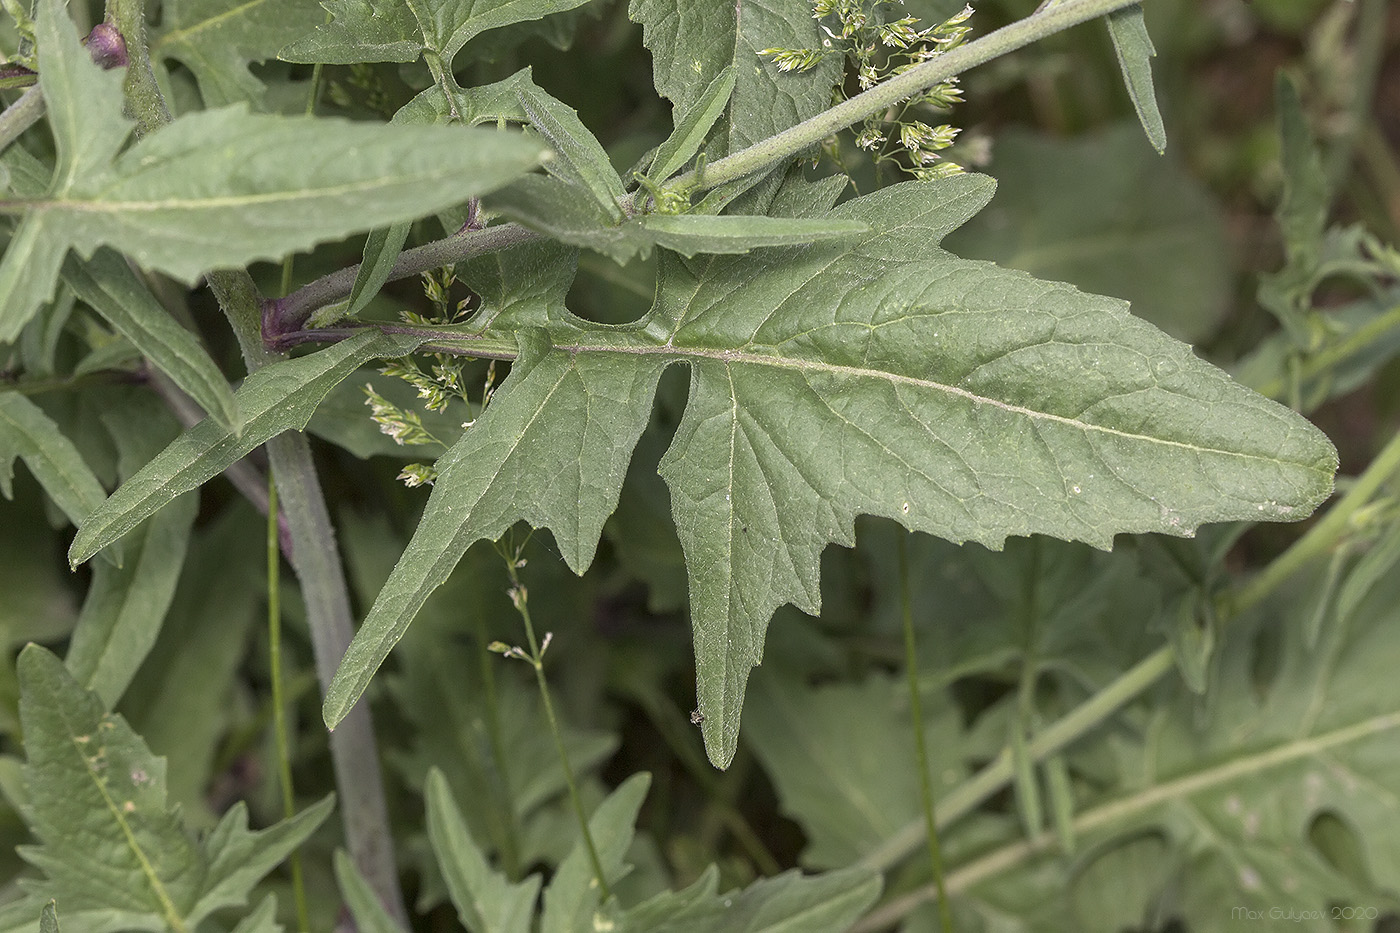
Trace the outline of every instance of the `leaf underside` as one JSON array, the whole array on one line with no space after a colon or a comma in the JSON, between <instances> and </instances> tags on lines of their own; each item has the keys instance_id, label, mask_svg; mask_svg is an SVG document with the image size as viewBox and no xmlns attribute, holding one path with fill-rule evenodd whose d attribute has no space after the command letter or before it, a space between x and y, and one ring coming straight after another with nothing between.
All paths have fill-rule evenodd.
<instances>
[{"instance_id":1,"label":"leaf underside","mask_svg":"<svg viewBox=\"0 0 1400 933\"><path fill-rule=\"evenodd\" d=\"M703 728L712 761L725 766L735 750L744 688L772 612L787 601L810 613L819 610L819 557L826 543L851 544L856 514L887 516L914 530L997 548L1008 535L1044 534L1108 548L1118 533L1190 534L1205 521L1301 519L1329 494L1336 453L1324 436L1299 416L1241 387L1179 343L1128 314L1125 303L950 255L938 241L988 202L994 186L986 177L963 177L890 187L825 213L826 219L863 221L872 232L852 240L692 260L665 256L656 305L637 325L603 329L569 317L559 292L547 313L496 319L523 333L521 359L485 414L440 463L440 475L418 531L374 605L326 699L327 722L338 722L422 604L474 540L496 537L518 519L552 530L564 560L580 573L590 561L664 367L682 361L691 367L691 387L685 415L661 467L687 559Z\"/></svg>"}]
</instances>

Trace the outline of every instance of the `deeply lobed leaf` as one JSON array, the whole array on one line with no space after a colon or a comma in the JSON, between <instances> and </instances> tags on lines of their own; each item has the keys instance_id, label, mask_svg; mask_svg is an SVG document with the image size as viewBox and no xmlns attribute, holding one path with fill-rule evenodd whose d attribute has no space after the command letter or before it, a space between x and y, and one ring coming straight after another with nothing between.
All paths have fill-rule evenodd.
<instances>
[{"instance_id":1,"label":"deeply lobed leaf","mask_svg":"<svg viewBox=\"0 0 1400 933\"><path fill-rule=\"evenodd\" d=\"M823 243L755 256L667 259L652 314L629 328L587 328L558 311L522 343L522 359L490 408L447 458L420 527L364 624L327 698L327 721L339 721L426 598L475 539L496 536L520 518L553 530L565 559L576 571L587 565L665 365L688 362L693 376L685 415L662 465L688 566L701 710L711 759L725 765L734 752L747 673L762 657L763 634L772 611L788 601L811 613L819 608L819 557L827 542L851 544L856 514L889 516L911 529L997 548L1007 535L1044 534L1109 547L1115 534L1155 531L1188 536L1201 522L1302 518L1329 494L1336 458L1328 440L1302 418L1230 381L1179 343L1128 314L1124 303L948 254L938 242L992 196L989 179L965 176L929 183L910 182L852 201L824 216L867 224L872 232L847 243ZM783 195L793 205L817 195Z\"/></svg>"}]
</instances>

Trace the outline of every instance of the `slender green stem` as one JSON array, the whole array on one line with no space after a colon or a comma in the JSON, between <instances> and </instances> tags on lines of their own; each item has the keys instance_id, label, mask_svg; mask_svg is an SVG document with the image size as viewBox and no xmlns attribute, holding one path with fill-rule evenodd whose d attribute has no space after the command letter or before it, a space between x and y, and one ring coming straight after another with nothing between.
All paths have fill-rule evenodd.
<instances>
[{"instance_id":1,"label":"slender green stem","mask_svg":"<svg viewBox=\"0 0 1400 933\"><path fill-rule=\"evenodd\" d=\"M513 656L525 658L532 666L548 723L563 770L571 804L579 824L581 834L599 889L601 902L606 903L612 896L578 791L577 782L567 752L544 672L543 651L535 633L528 605L528 591L519 578L520 555L518 550L503 550L512 584L511 598L524 624L529 654L518 653Z\"/></svg>"},{"instance_id":2,"label":"slender green stem","mask_svg":"<svg viewBox=\"0 0 1400 933\"><path fill-rule=\"evenodd\" d=\"M17 100L0 114L0 150L5 149L42 117L46 109L44 98L40 86L36 84L27 89Z\"/></svg>"},{"instance_id":3,"label":"slender green stem","mask_svg":"<svg viewBox=\"0 0 1400 933\"><path fill-rule=\"evenodd\" d=\"M920 786L927 845L934 888L937 893L937 908L943 933L953 933L954 928L944 882L944 869L935 816L935 802L930 772L930 762L926 745L915 636L912 615L906 533L897 533L898 567L906 668L915 754L920 780Z\"/></svg>"},{"instance_id":4,"label":"slender green stem","mask_svg":"<svg viewBox=\"0 0 1400 933\"><path fill-rule=\"evenodd\" d=\"M1071 712L1044 729L1029 741L1026 753L1036 762L1063 748L1105 722L1127 703L1148 688L1174 666L1174 660L1170 648L1165 647L1148 656ZM1003 749L996 759L943 797L936 811L936 826L943 828L955 822L1004 787L1014 776L1013 757L1009 749ZM862 866L885 871L902 861L923 842L926 830L921 818L908 824L859 861Z\"/></svg>"},{"instance_id":5,"label":"slender green stem","mask_svg":"<svg viewBox=\"0 0 1400 933\"><path fill-rule=\"evenodd\" d=\"M1349 488L1345 496L1326 512L1307 533L1225 602L1223 617L1235 616L1257 604L1310 562L1328 553L1347 532L1350 520L1356 512L1369 503L1382 486L1400 469L1400 432L1398 432Z\"/></svg>"},{"instance_id":6,"label":"slender green stem","mask_svg":"<svg viewBox=\"0 0 1400 933\"><path fill-rule=\"evenodd\" d=\"M280 592L280 564L281 556L276 483L269 477L267 488L269 506L266 535L269 655L274 733L277 752L279 778L284 818L289 819L296 815L292 779L282 669ZM294 850L289 860L298 929L307 931L311 929L300 854Z\"/></svg>"},{"instance_id":7,"label":"slender green stem","mask_svg":"<svg viewBox=\"0 0 1400 933\"><path fill-rule=\"evenodd\" d=\"M709 189L725 184L797 155L830 136L954 76L1075 25L1128 6L1141 0L1070 0L1016 22L934 58L837 105L820 114L749 147L705 166L701 176L692 171L677 177L672 186L684 189Z\"/></svg>"},{"instance_id":8,"label":"slender green stem","mask_svg":"<svg viewBox=\"0 0 1400 933\"><path fill-rule=\"evenodd\" d=\"M501 804L497 809L504 825L499 845L502 868L509 880L518 881L523 873L520 858L520 832L501 724L500 706L491 655L484 650L480 654L485 703L488 738L503 793Z\"/></svg>"}]
</instances>

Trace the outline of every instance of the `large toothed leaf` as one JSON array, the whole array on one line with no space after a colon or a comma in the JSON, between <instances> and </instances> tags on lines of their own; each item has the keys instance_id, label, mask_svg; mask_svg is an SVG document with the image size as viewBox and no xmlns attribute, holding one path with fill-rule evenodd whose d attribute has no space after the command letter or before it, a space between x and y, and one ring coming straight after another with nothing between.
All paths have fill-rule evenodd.
<instances>
[{"instance_id":1,"label":"large toothed leaf","mask_svg":"<svg viewBox=\"0 0 1400 933\"><path fill-rule=\"evenodd\" d=\"M333 15L332 21L282 50L280 57L293 62L340 64L380 61L412 62L428 49L450 60L468 41L489 30L533 20L581 6L590 0L325 0L324 5Z\"/></svg>"},{"instance_id":2,"label":"large toothed leaf","mask_svg":"<svg viewBox=\"0 0 1400 933\"><path fill-rule=\"evenodd\" d=\"M648 318L630 327L590 328L560 316L532 318L545 332L524 337L520 362L491 406L446 460L423 521L353 645L327 700L327 721L341 718L418 608L475 539L497 535L519 518L552 529L567 562L578 571L587 564L662 367L685 361L693 374L686 412L661 466L686 558L705 737L712 760L727 765L735 749L744 688L773 610L789 601L812 613L819 609L819 558L827 543L851 544L856 514L891 517L911 529L997 548L1008 535L1044 534L1107 548L1118 533L1190 534L1205 521L1301 519L1329 494L1337 456L1327 439L1300 416L1240 386L1181 344L1128 313L1125 303L949 254L938 243L989 200L994 185L985 177L963 176L889 188L829 211L824 218L867 223L871 232L848 242L826 242L747 256L664 261L656 305Z\"/></svg>"},{"instance_id":3,"label":"large toothed leaf","mask_svg":"<svg viewBox=\"0 0 1400 933\"><path fill-rule=\"evenodd\" d=\"M123 924L108 929L193 929L214 910L243 905L254 885L309 835L330 814L331 798L264 831L250 832L244 805L234 806L206 837L197 840L180 822L178 813L166 803L165 760L154 756L121 716L106 713L97 696L80 688L53 654L32 644L20 654L18 669L27 761L24 771L28 823L41 844L20 851L43 874L24 883L33 898L56 898L71 912L121 913Z\"/></svg>"},{"instance_id":4,"label":"large toothed leaf","mask_svg":"<svg viewBox=\"0 0 1400 933\"><path fill-rule=\"evenodd\" d=\"M179 494L198 487L264 442L286 430L302 430L325 394L365 362L376 357L399 357L414 350L420 341L416 338L388 337L366 332L312 355L267 366L250 375L235 397L245 420L242 434L234 435L214 419L206 419L180 436L100 505L83 522L68 554L75 566L120 537Z\"/></svg>"},{"instance_id":5,"label":"large toothed leaf","mask_svg":"<svg viewBox=\"0 0 1400 933\"><path fill-rule=\"evenodd\" d=\"M1128 314L1125 304L945 253L938 241L988 201L993 187L986 178L968 177L895 186L835 209L831 215L865 220L876 232L854 246L811 246L781 264L723 258L670 268L654 313L653 333L666 318L668 344L693 362L690 400L672 447L662 462L689 570L701 709L709 754L723 765L734 752L746 673L761 659L763 634L772 611L787 601L814 613L819 607L819 555L828 542L851 544L855 514L882 515L951 540L998 546L1007 535L1045 534L1107 547L1118 532L1189 534L1204 521L1298 518L1330 492L1336 453L1323 435L1295 414L1233 383L1183 345Z\"/></svg>"},{"instance_id":6,"label":"large toothed leaf","mask_svg":"<svg viewBox=\"0 0 1400 933\"><path fill-rule=\"evenodd\" d=\"M59 158L45 196L0 201L0 210L23 215L0 267L0 341L12 340L42 302L51 296L59 267L70 248L87 257L103 244L120 248L142 265L190 282L209 269L241 266L257 259L270 259L352 233L420 216L490 190L529 170L543 155L543 147L514 133L446 126L388 127L342 121L256 115L236 107L190 114L153 133L119 155L133 125L123 114L119 75L100 71L79 44L72 25L55 1L40 6L38 36L45 95Z\"/></svg>"},{"instance_id":7,"label":"large toothed leaf","mask_svg":"<svg viewBox=\"0 0 1400 933\"><path fill-rule=\"evenodd\" d=\"M654 83L658 93L672 101L678 113L693 113L706 94L709 86L731 65L736 78L733 93L715 134L711 157L724 155L768 137L828 108L831 88L840 80L840 64L833 56L796 81L757 53L764 48L820 48L824 37L813 18L811 0L632 0L628 16L644 26L644 43L653 55Z\"/></svg>"},{"instance_id":8,"label":"large toothed leaf","mask_svg":"<svg viewBox=\"0 0 1400 933\"><path fill-rule=\"evenodd\" d=\"M249 63L275 58L282 47L325 24L325 11L317 0L167 0L162 5L163 21L151 40L151 56L178 60L195 74L206 105L212 107L241 101L260 102L266 87L248 70Z\"/></svg>"}]
</instances>

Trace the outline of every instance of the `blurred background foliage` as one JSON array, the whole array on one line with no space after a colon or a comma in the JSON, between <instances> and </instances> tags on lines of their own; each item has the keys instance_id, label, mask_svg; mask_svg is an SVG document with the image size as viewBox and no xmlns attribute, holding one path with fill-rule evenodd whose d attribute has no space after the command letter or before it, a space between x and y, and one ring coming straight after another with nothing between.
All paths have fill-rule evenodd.
<instances>
[{"instance_id":1,"label":"blurred background foliage","mask_svg":"<svg viewBox=\"0 0 1400 933\"><path fill-rule=\"evenodd\" d=\"M1280 71L1294 78L1330 184L1329 223L1362 226L1384 244L1400 241L1400 5L1379 0L1148 0L1145 17L1158 52L1153 68L1170 144L1159 157L1139 130L1102 24L1080 26L963 76L966 100L951 119L964 130L952 157L999 180L998 198L948 242L949 249L1131 300L1135 311L1258 387L1290 395L1280 379L1303 351L1259 302L1260 277L1283 268L1287 249L1274 213L1284 192L1274 80ZM782 609L773 623L734 766L711 770L690 717L695 684L681 557L655 466L684 405L684 375L669 373L594 569L581 580L568 573L545 532L529 540L525 575L536 620L556 636L548 673L565 711L568 750L590 806L635 771L653 773L627 888L642 893L688 884L717 862L726 888L795 865L824 869L849 864L918 815L910 770L889 765L908 750L907 711L895 676L901 665L894 525L863 522L856 550L827 549L821 619ZM1216 529L1193 543L1122 539L1112 555L1052 541L1015 541L1002 555L920 538L911 543L913 602L933 710L927 726L945 790L997 754L1010 730L1044 723L1171 637L1182 593L1259 566L1297 536L1296 528ZM500 555L479 544L423 612L372 689L408 882L429 929L447 929L451 912L423 832L421 790L430 764L445 770L474 835L516 871L559 862L576 834L529 671L484 651L491 640L520 641ZM229 485L215 482L200 495L195 534L159 641L120 707L156 753L170 755L170 794L196 826L243 798L263 824L278 817L269 719L259 521ZM669 132L669 109L652 91L650 60L622 2L602 0L468 45L455 62L462 86L497 81L530 64L538 85L576 109L624 171ZM405 454L375 430L354 380L339 387L313 422L323 477L362 614L412 531L426 494L395 481ZM60 647L79 616L92 570L64 571L65 538L24 470L0 511L0 634L11 655L29 639ZM1400 368L1391 338L1351 375L1295 397L1341 449L1343 473L1356 473L1392 434L1400 411ZM1099 877L1086 870L1070 895L1098 929L1182 929L1170 909L1145 910L1176 865L1161 837L1146 833L1120 852L1127 868ZM104 419L106 393L134 391L99 371L72 392L35 395L107 484L122 474L131 425ZM310 655L293 585L285 581L298 797L312 802L332 787ZM421 64L326 67L318 112L383 120L432 80ZM654 267L585 254L568 305L597 321L632 321L650 307ZM21 871L12 847L24 841L14 666L0 665L1 876ZM1395 305L1394 278L1325 277L1309 295L1316 326L1357 329ZM879 818L843 811L856 798L814 806L799 780L825 766L803 755L824 748L853 768ZM253 66L271 110L304 110L311 69L271 61ZM1017 803L1009 791L987 802L947 854L955 864L1014 823ZM1075 754L1075 780L1101 790L1123 779L1122 749L1108 741ZM318 917L333 916L339 901L328 866L334 830L323 828L307 870ZM189 296L191 321L234 371L237 352L205 292ZM972 21L979 35L1033 12L1037 0L985 0ZM359 242L296 258L298 282L359 260ZM1008 874L995 910L1017 916L1045 880ZM75 366L81 343L55 332L51 346L27 348L57 374ZM392 283L376 301L378 314L425 304L420 281ZM177 108L200 100L195 74L171 59L166 83ZM883 183L847 139L840 147L861 192ZM907 10L931 23L955 13L962 3L909 0ZM157 438L174 432L175 420L157 410L141 430ZM279 291L280 267L253 270L269 294ZM912 888L922 879L907 865L890 886ZM1300 582L1302 605L1322 570ZM365 373L387 395L396 383ZM906 929L933 929L916 913Z\"/></svg>"}]
</instances>

